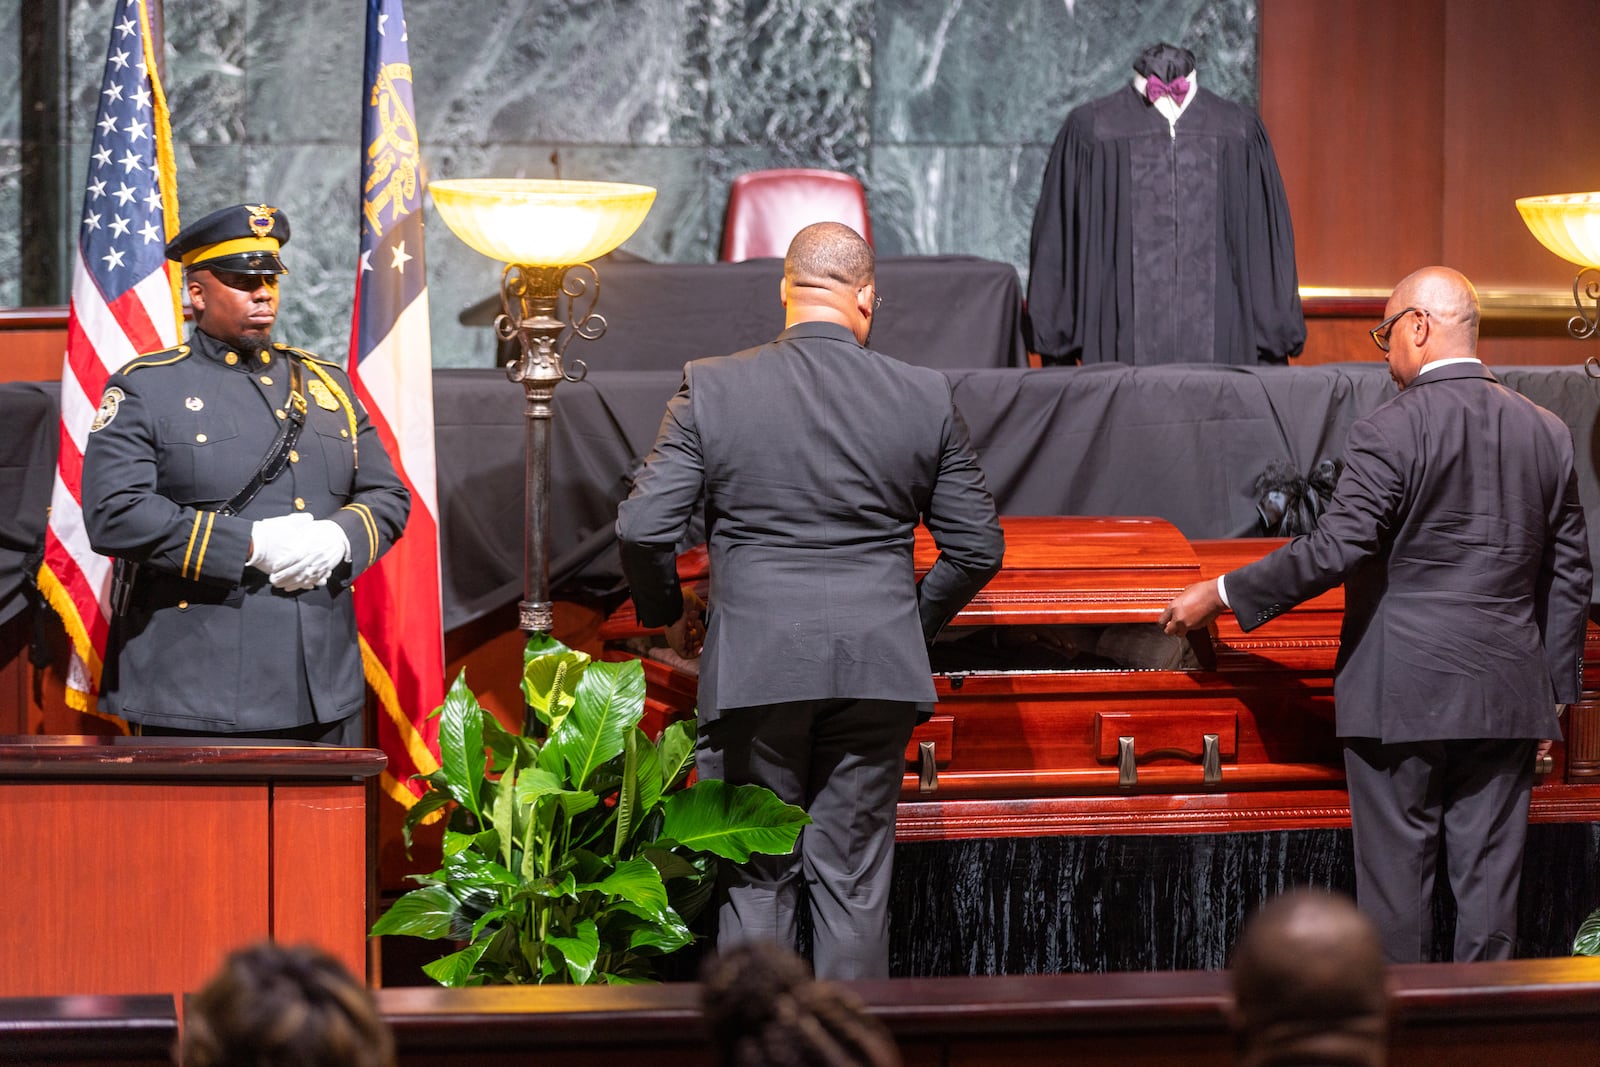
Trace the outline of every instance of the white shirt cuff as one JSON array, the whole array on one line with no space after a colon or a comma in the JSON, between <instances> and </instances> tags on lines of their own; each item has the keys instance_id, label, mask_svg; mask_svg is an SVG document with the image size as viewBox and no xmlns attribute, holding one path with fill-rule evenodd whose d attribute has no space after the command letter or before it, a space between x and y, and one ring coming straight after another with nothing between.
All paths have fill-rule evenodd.
<instances>
[{"instance_id":1,"label":"white shirt cuff","mask_svg":"<svg viewBox=\"0 0 1600 1067\"><path fill-rule=\"evenodd\" d=\"M1231 603L1228 598L1225 586L1225 575L1219 575L1216 581L1216 587L1219 599L1223 602L1223 604L1231 609Z\"/></svg>"}]
</instances>

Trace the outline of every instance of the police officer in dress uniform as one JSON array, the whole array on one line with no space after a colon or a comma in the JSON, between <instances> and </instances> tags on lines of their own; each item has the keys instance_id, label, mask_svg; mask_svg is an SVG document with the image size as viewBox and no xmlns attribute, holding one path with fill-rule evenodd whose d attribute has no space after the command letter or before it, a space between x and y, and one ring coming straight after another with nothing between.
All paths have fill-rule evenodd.
<instances>
[{"instance_id":1,"label":"police officer in dress uniform","mask_svg":"<svg viewBox=\"0 0 1600 1067\"><path fill-rule=\"evenodd\" d=\"M285 212L264 204L224 208L183 229L166 247L167 258L181 262L196 327L187 344L136 358L110 378L89 435L83 462L83 511L93 549L137 566L121 565L99 705L145 734L232 735L361 745L364 681L349 585L399 537L409 512L409 495L338 365L269 339L278 303L279 250L290 235Z\"/></svg>"}]
</instances>

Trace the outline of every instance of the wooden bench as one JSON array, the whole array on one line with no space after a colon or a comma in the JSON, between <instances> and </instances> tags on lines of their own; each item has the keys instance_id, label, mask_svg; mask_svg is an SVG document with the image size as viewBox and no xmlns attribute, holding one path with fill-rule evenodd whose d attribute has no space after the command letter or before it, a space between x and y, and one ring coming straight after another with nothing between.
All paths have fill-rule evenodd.
<instances>
[{"instance_id":1,"label":"wooden bench","mask_svg":"<svg viewBox=\"0 0 1600 1067\"><path fill-rule=\"evenodd\" d=\"M1227 973L1190 971L1116 974L904 979L847 984L894 1033L908 1067L1060 1064L1127 1067L1171 1064L1178 1053L1187 1067L1232 1064L1232 1045L1224 1014L1228 998ZM612 988L385 989L377 992L379 1007L394 1029L401 1064L525 1064L530 1054L571 1067L612 1067L626 1056L647 1054L653 1067L712 1063L699 1006L699 985L686 983ZM1465 1067L1534 1064L1544 1067L1600 1064L1600 959L1551 959L1468 965L1432 964L1391 968L1395 1015L1391 1061L1411 1067Z\"/></svg>"}]
</instances>

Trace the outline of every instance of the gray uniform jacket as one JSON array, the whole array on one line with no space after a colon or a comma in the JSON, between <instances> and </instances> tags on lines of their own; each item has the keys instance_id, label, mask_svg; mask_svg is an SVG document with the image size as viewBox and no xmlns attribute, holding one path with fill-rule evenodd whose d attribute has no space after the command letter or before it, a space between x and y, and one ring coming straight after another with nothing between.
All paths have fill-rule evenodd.
<instances>
[{"instance_id":1,"label":"gray uniform jacket","mask_svg":"<svg viewBox=\"0 0 1600 1067\"><path fill-rule=\"evenodd\" d=\"M1435 367L1350 429L1342 478L1317 530L1226 576L1227 598L1246 631L1343 580L1346 604L1335 682L1337 728L1340 736L1377 738L1384 743L1481 738L1559 738L1554 704L1576 701L1581 688L1582 655L1592 579L1584 515L1578 496L1571 432L1556 416L1500 384L1476 362Z\"/></svg>"},{"instance_id":2,"label":"gray uniform jacket","mask_svg":"<svg viewBox=\"0 0 1600 1067\"><path fill-rule=\"evenodd\" d=\"M708 629L698 695L702 717L721 708L813 699L865 698L929 703L934 697L926 643L1000 568L1004 545L995 510L945 376L866 350L843 326L812 321L793 325L772 343L733 355L691 362L669 407L654 449L617 519L623 564L642 624L665 625L682 610L673 554L703 493L712 580ZM913 532L924 522L942 553L919 584L913 571Z\"/></svg>"},{"instance_id":3,"label":"gray uniform jacket","mask_svg":"<svg viewBox=\"0 0 1600 1067\"><path fill-rule=\"evenodd\" d=\"M218 733L270 730L342 719L361 710L365 687L349 584L400 536L410 509L408 493L339 367L278 343L257 357L244 356L197 329L188 345L138 358L111 377L84 455L83 510L94 550L143 564L130 611L113 621L101 690L101 708L133 722ZM325 587L291 593L275 589L260 571L247 567L252 521L299 511L338 523L349 539L352 560L337 567ZM288 403L290 358L304 361L307 418L289 465L235 517L216 511L248 482L270 450ZM330 390L310 364L326 372L336 388Z\"/></svg>"}]
</instances>

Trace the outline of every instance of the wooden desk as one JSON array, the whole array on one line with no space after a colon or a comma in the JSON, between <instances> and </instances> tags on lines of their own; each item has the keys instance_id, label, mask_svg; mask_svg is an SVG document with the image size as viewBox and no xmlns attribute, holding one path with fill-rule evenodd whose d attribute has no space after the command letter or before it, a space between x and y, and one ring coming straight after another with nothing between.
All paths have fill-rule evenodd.
<instances>
[{"instance_id":1,"label":"wooden desk","mask_svg":"<svg viewBox=\"0 0 1600 1067\"><path fill-rule=\"evenodd\" d=\"M217 738L47 737L0 737L0 845L10 889L0 910L0 939L10 963L0 970L0 996L173 993L200 988L231 949L268 937L287 943L312 941L337 957L357 975L366 974L370 871L367 780L380 772L387 758L376 750Z\"/></svg>"},{"instance_id":2,"label":"wooden desk","mask_svg":"<svg viewBox=\"0 0 1600 1067\"><path fill-rule=\"evenodd\" d=\"M0 1061L9 1064L91 1064L108 1066L124 1064L172 1064L171 1054L179 1033L174 999L171 995L81 996L0 998Z\"/></svg>"},{"instance_id":3,"label":"wooden desk","mask_svg":"<svg viewBox=\"0 0 1600 1067\"><path fill-rule=\"evenodd\" d=\"M1226 1067L1234 1061L1224 1011L1229 997L1226 971L980 978L931 978L845 983L894 1034L907 1066L973 1067L1001 1062L1015 1067L1067 1063L1089 1067L1155 1067L1180 1062L1197 1067ZM526 1062L529 1050L570 1067L610 1065L644 1054L655 1067L705 1064L711 1055L699 1008L697 983L608 988L385 989L376 993L381 1011L395 1031L399 1063L482 1067ZM1395 1020L1391 1039L1392 1063L1444 1067L1538 1063L1542 1067L1600 1063L1600 959L1551 959L1500 963L1412 965L1390 968Z\"/></svg>"}]
</instances>

